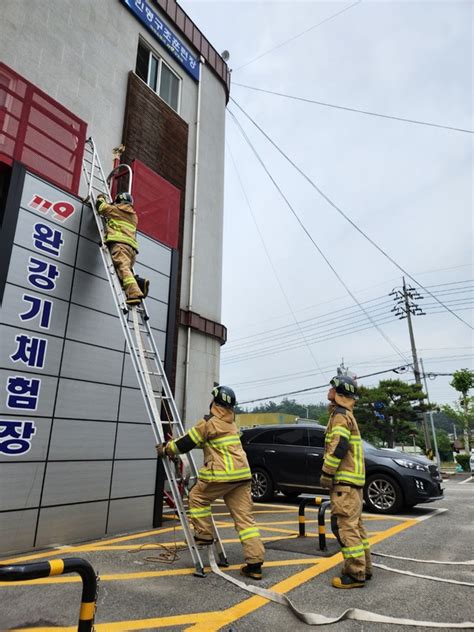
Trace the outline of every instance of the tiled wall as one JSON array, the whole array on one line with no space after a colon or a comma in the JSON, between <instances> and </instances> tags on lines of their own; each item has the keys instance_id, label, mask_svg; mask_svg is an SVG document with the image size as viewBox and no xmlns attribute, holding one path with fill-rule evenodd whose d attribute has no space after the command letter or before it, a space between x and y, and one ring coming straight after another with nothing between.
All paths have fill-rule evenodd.
<instances>
[{"instance_id":1,"label":"tiled wall","mask_svg":"<svg viewBox=\"0 0 474 632\"><path fill-rule=\"evenodd\" d=\"M72 542L152 525L156 463L153 435L130 359L125 349L124 337L105 275L98 247L98 236L90 208L30 174L26 175L0 316L0 499L0 553L66 542ZM171 263L170 249L144 236L139 236L140 251L135 271L151 280L150 294L147 305L156 342L162 358L165 350ZM75 210L66 220L29 206L35 194L49 201L61 200L72 204ZM37 223L46 227L42 231L60 231L62 242L58 256L37 248L33 235ZM30 258L42 261L42 266L54 266L59 273L52 281L35 279ZM21 378L22 385L39 379L39 392L8 392L7 385L12 376ZM44 310L33 319L20 320L31 308L33 299L44 308L46 300L52 304L49 325ZM20 426L5 425L6 422L31 421L36 431L33 435ZM28 336L28 351L19 352L19 336ZM43 354L30 352L45 345L33 338L48 341ZM26 453L15 453L22 440ZM17 445L11 435L24 433Z\"/></svg>"}]
</instances>

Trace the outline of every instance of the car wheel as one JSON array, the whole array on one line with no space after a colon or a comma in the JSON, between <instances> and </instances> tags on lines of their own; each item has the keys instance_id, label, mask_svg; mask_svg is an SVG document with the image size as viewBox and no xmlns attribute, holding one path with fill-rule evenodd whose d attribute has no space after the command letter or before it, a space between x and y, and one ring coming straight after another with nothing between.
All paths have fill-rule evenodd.
<instances>
[{"instance_id":1,"label":"car wheel","mask_svg":"<svg viewBox=\"0 0 474 632\"><path fill-rule=\"evenodd\" d=\"M252 472L252 497L255 501L260 502L270 500L274 495L274 490L273 483L268 473L264 470L256 467Z\"/></svg>"},{"instance_id":2,"label":"car wheel","mask_svg":"<svg viewBox=\"0 0 474 632\"><path fill-rule=\"evenodd\" d=\"M367 481L364 491L364 500L369 511L382 514L390 514L397 513L402 508L404 499L401 488L395 480L384 474L373 474Z\"/></svg>"}]
</instances>

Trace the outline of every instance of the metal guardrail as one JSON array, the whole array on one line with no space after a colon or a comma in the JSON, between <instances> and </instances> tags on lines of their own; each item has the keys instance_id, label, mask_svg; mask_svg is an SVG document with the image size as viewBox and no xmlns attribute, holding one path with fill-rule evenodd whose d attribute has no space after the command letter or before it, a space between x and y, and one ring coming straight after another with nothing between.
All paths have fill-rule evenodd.
<instances>
[{"instance_id":1,"label":"metal guardrail","mask_svg":"<svg viewBox=\"0 0 474 632\"><path fill-rule=\"evenodd\" d=\"M52 576L70 573L77 573L81 576L83 587L77 632L92 632L95 617L97 593L97 576L91 564L85 560L80 558L66 558L26 564L4 565L0 565L0 582L6 582L25 581Z\"/></svg>"},{"instance_id":2,"label":"metal guardrail","mask_svg":"<svg viewBox=\"0 0 474 632\"><path fill-rule=\"evenodd\" d=\"M305 513L305 509L308 503L313 503L319 507L318 514L318 531L319 547L321 551L327 551L326 539L325 516L326 511L330 505L330 501L328 498L307 496L303 497L299 505L298 513L299 529L299 537L305 537L306 533Z\"/></svg>"}]
</instances>

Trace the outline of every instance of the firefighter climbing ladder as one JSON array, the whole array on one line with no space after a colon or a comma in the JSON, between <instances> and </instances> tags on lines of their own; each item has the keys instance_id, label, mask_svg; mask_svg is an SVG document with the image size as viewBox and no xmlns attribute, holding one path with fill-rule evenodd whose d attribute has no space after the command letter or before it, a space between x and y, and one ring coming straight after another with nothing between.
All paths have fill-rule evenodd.
<instances>
[{"instance_id":1,"label":"firefighter climbing ladder","mask_svg":"<svg viewBox=\"0 0 474 632\"><path fill-rule=\"evenodd\" d=\"M101 239L100 251L119 317L153 431L157 443L162 443L166 440L164 427L170 428L174 437L185 433L151 330L147 311L144 301L138 306L128 306L108 248L104 242L104 222L94 207L98 193L106 194L108 201L111 202L110 181L121 172L128 171L130 191L132 174L129 165L118 165L106 179L93 139L86 140L83 164L83 174L88 187L88 198L90 202ZM172 461L166 457L162 461L170 490L195 567L195 575L204 577L204 569L200 554L193 537L185 510L180 488L183 483L183 466L187 464L190 474L189 481L197 481L197 469L191 454L185 454ZM224 549L213 520L215 546L220 565L224 566L228 565ZM160 411L167 417L163 421Z\"/></svg>"}]
</instances>

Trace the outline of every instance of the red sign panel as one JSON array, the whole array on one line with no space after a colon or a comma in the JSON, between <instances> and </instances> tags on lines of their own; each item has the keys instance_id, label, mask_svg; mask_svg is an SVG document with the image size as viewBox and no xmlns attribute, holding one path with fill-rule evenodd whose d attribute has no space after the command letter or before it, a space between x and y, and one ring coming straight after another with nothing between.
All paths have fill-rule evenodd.
<instances>
[{"instance_id":1,"label":"red sign panel","mask_svg":"<svg viewBox=\"0 0 474 632\"><path fill-rule=\"evenodd\" d=\"M84 122L56 101L27 81L0 61L0 161L11 165L15 161L19 161L31 171L45 178L52 183L74 194L78 193L80 181L83 152L87 126Z\"/></svg>"},{"instance_id":2,"label":"red sign panel","mask_svg":"<svg viewBox=\"0 0 474 632\"><path fill-rule=\"evenodd\" d=\"M134 160L131 166L133 173L132 194L134 198L134 206L139 219L139 231L173 248L177 248L179 240L180 201L181 191L144 164L138 160Z\"/></svg>"}]
</instances>

